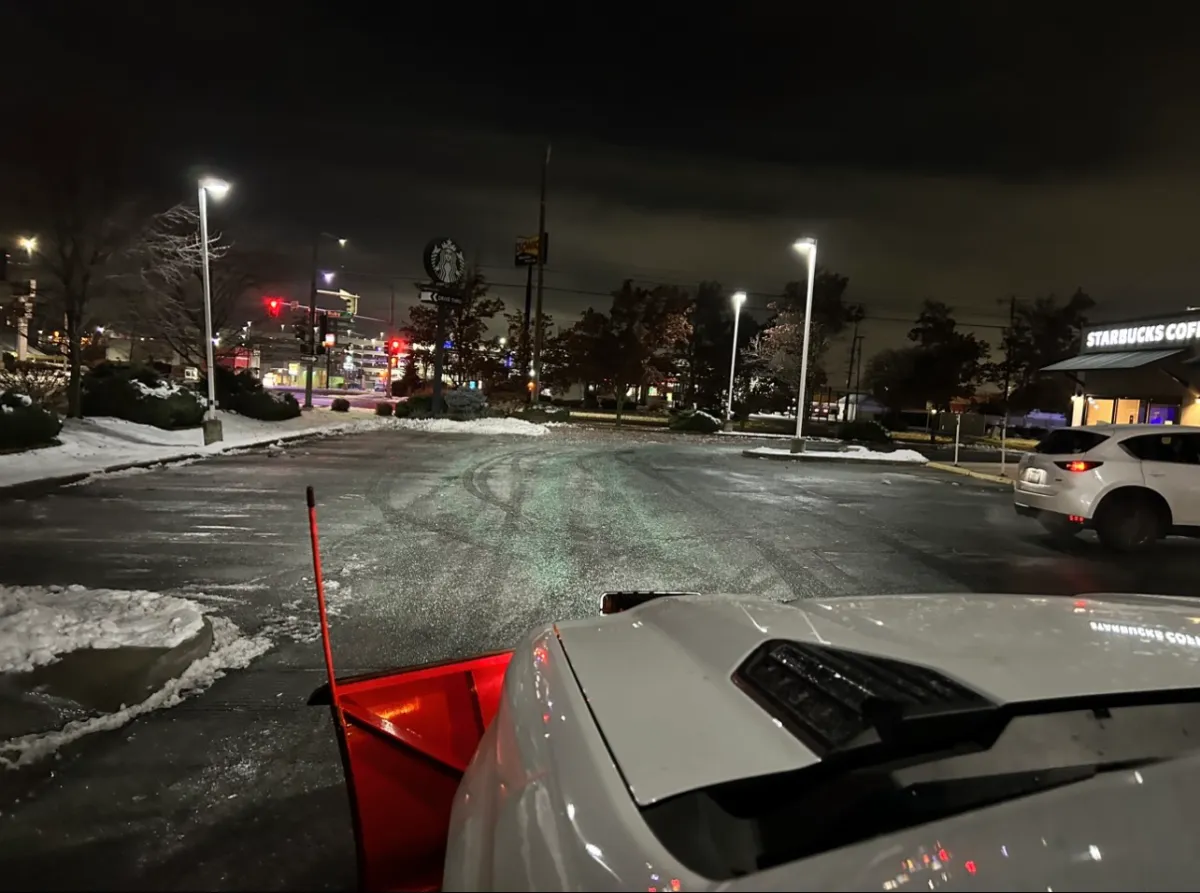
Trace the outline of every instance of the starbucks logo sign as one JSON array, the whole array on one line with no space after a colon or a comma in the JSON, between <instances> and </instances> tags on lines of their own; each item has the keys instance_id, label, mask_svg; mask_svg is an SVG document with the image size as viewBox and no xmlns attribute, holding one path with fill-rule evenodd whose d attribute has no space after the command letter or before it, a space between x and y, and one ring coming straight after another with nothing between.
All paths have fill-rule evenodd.
<instances>
[{"instance_id":1,"label":"starbucks logo sign","mask_svg":"<svg viewBox=\"0 0 1200 893\"><path fill-rule=\"evenodd\" d=\"M464 276L466 267L464 254L460 246L450 238L439 237L430 241L425 248L423 261L425 271L437 284L452 285L459 283Z\"/></svg>"}]
</instances>

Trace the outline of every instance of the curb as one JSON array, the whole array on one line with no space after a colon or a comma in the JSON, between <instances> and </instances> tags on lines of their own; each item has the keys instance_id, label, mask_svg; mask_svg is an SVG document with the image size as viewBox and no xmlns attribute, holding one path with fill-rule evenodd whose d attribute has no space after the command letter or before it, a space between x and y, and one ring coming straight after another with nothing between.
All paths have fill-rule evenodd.
<instances>
[{"instance_id":1,"label":"curb","mask_svg":"<svg viewBox=\"0 0 1200 893\"><path fill-rule=\"evenodd\" d=\"M781 461L840 464L846 464L872 466L895 466L927 467L933 463L924 464L908 461L877 459L862 459L842 458L825 455L815 457L801 453L793 454L759 454L752 450L742 450L742 457L775 461Z\"/></svg>"},{"instance_id":2,"label":"curb","mask_svg":"<svg viewBox=\"0 0 1200 893\"><path fill-rule=\"evenodd\" d=\"M937 462L928 462L925 467L936 470L948 472L1000 485L1010 486L1014 483L1012 479L1005 477L971 470L949 464Z\"/></svg>"},{"instance_id":3,"label":"curb","mask_svg":"<svg viewBox=\"0 0 1200 893\"><path fill-rule=\"evenodd\" d=\"M323 436L329 432L319 430L286 433L258 442L233 446L218 451L189 453L148 460L120 463L88 471L31 480L0 487L0 500L25 498L40 495L47 491L83 481L89 478L132 469L161 467L177 463L218 457L244 451L267 448L281 441L297 441L308 437Z\"/></svg>"}]
</instances>

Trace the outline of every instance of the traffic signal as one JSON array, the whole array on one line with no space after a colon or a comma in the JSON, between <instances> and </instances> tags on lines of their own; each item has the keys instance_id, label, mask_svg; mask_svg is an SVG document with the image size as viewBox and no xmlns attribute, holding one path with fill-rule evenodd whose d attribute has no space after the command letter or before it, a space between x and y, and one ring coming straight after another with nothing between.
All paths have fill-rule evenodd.
<instances>
[{"instance_id":1,"label":"traffic signal","mask_svg":"<svg viewBox=\"0 0 1200 893\"><path fill-rule=\"evenodd\" d=\"M403 341L399 338L392 338L388 344L388 354L392 356L398 356L402 353L403 347Z\"/></svg>"},{"instance_id":2,"label":"traffic signal","mask_svg":"<svg viewBox=\"0 0 1200 893\"><path fill-rule=\"evenodd\" d=\"M328 336L330 333L330 321L327 314L321 312L318 319L318 327L315 353L319 355L324 354L327 348Z\"/></svg>"},{"instance_id":3,"label":"traffic signal","mask_svg":"<svg viewBox=\"0 0 1200 893\"><path fill-rule=\"evenodd\" d=\"M283 304L282 298L277 297L266 297L265 302L268 315L273 318L277 318L281 316Z\"/></svg>"},{"instance_id":4,"label":"traffic signal","mask_svg":"<svg viewBox=\"0 0 1200 893\"><path fill-rule=\"evenodd\" d=\"M313 326L309 315L306 310L293 324L293 330L298 341L301 342L302 349L306 354L311 352L313 337Z\"/></svg>"}]
</instances>

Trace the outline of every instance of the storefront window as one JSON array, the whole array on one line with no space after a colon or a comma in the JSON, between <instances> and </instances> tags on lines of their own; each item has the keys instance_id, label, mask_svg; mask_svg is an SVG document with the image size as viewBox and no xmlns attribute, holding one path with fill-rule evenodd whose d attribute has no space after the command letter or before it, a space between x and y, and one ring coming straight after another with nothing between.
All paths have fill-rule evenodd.
<instances>
[{"instance_id":1,"label":"storefront window","mask_svg":"<svg viewBox=\"0 0 1200 893\"><path fill-rule=\"evenodd\" d=\"M1165 424L1167 425L1178 424L1180 408L1178 405L1162 404L1151 404L1148 408L1147 412L1146 423L1151 424Z\"/></svg>"},{"instance_id":2,"label":"storefront window","mask_svg":"<svg viewBox=\"0 0 1200 893\"><path fill-rule=\"evenodd\" d=\"M1083 424L1088 425L1117 424L1141 424L1176 425L1180 423L1181 406L1177 403L1153 402L1127 398L1110 399L1090 397L1086 401L1086 412Z\"/></svg>"},{"instance_id":3,"label":"storefront window","mask_svg":"<svg viewBox=\"0 0 1200 893\"><path fill-rule=\"evenodd\" d=\"M1118 399L1116 402L1116 407L1113 420L1116 424L1135 424L1139 422L1139 411L1142 405L1141 400L1131 399Z\"/></svg>"},{"instance_id":4,"label":"storefront window","mask_svg":"<svg viewBox=\"0 0 1200 893\"><path fill-rule=\"evenodd\" d=\"M1084 424L1088 425L1111 424L1113 420L1115 401L1110 399L1088 398Z\"/></svg>"}]
</instances>

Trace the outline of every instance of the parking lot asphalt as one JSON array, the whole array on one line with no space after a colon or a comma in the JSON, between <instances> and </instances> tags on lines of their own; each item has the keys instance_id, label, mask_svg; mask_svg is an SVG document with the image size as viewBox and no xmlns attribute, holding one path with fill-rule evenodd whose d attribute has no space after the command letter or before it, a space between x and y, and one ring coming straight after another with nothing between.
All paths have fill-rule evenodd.
<instances>
[{"instance_id":1,"label":"parking lot asphalt","mask_svg":"<svg viewBox=\"0 0 1200 893\"><path fill-rule=\"evenodd\" d=\"M540 438L433 435L391 430L299 443L281 451L242 453L170 468L118 475L0 505L0 583L149 589L193 598L273 645L269 653L176 707L146 715L117 730L92 735L62 750L58 759L0 780L0 888L27 889L349 889L355 880L346 798L327 711L303 705L322 677L304 504L305 485L316 489L331 602L335 662L347 674L504 647L537 622L590 614L606 588L675 589L756 595L775 600L896 592L1011 592L1071 595L1087 592L1132 591L1195 595L1196 543L1172 540L1151 555L1107 556L1089 534L1064 547L1051 543L1034 523L1015 517L1008 490L923 468L779 463L743 458L748 441L561 427Z\"/></svg>"}]
</instances>

